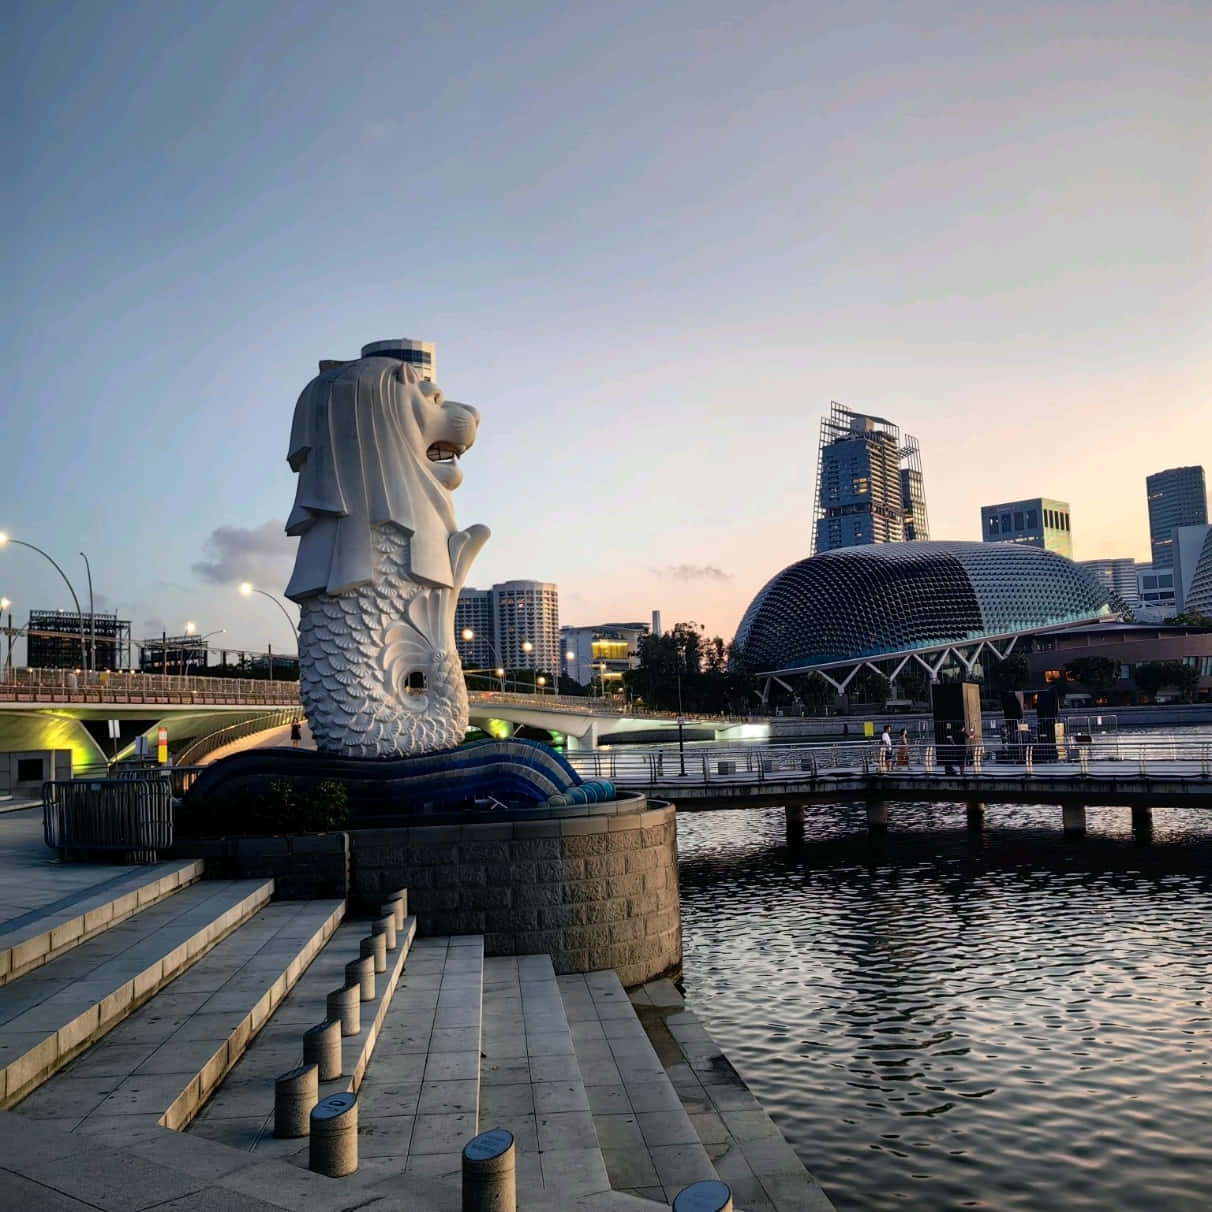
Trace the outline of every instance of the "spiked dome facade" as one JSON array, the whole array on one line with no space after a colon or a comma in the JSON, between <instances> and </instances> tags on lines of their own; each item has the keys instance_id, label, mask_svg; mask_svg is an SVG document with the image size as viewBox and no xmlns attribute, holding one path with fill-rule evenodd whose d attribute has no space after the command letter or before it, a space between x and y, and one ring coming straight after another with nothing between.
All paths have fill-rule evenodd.
<instances>
[{"instance_id":1,"label":"spiked dome facade","mask_svg":"<svg viewBox=\"0 0 1212 1212\"><path fill-rule=\"evenodd\" d=\"M784 568L759 591L742 618L735 640L749 667L763 672L788 673L834 664L1109 619L1119 614L1120 605L1093 575L1056 553L1023 545L930 541L859 546L823 552Z\"/></svg>"}]
</instances>

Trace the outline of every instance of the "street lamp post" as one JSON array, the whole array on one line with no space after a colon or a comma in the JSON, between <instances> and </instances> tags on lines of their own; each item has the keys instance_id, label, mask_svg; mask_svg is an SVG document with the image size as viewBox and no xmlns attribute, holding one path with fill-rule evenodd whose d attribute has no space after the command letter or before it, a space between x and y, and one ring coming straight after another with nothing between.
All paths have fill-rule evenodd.
<instances>
[{"instance_id":1,"label":"street lamp post","mask_svg":"<svg viewBox=\"0 0 1212 1212\"><path fill-rule=\"evenodd\" d=\"M95 618L93 585L91 575L91 567L87 555L81 550L80 554L85 563L87 576L90 608L89 613L90 660L92 675L96 674ZM86 668L86 673L90 671Z\"/></svg>"},{"instance_id":2,"label":"street lamp post","mask_svg":"<svg viewBox=\"0 0 1212 1212\"><path fill-rule=\"evenodd\" d=\"M491 641L484 639L483 641L488 647L498 663L493 672L500 682L501 688L501 693L505 693L506 687L506 669L503 661L498 651ZM469 643L477 638L477 634L472 627L464 627L460 633L463 640Z\"/></svg>"},{"instance_id":3,"label":"street lamp post","mask_svg":"<svg viewBox=\"0 0 1212 1212\"><path fill-rule=\"evenodd\" d=\"M299 640L299 634L297 626L282 602L277 596L254 585L246 580L238 587L241 595L247 597L255 593L265 596L275 604L281 612L290 626L297 645Z\"/></svg>"},{"instance_id":4,"label":"street lamp post","mask_svg":"<svg viewBox=\"0 0 1212 1212\"><path fill-rule=\"evenodd\" d=\"M7 639L7 653L5 665L6 676L11 676L12 666L13 627L11 609L11 600L6 597L0 597L0 613L8 611L8 621L6 629Z\"/></svg>"},{"instance_id":5,"label":"street lamp post","mask_svg":"<svg viewBox=\"0 0 1212 1212\"><path fill-rule=\"evenodd\" d=\"M15 539L3 532L0 532L0 547L9 544L25 547L43 556L57 571L67 586L76 607L80 628L82 663L87 670L87 647L84 626L84 617L78 597L70 581L61 566L46 552L40 548L28 542Z\"/></svg>"},{"instance_id":6,"label":"street lamp post","mask_svg":"<svg viewBox=\"0 0 1212 1212\"><path fill-rule=\"evenodd\" d=\"M676 653L676 671L678 710L678 733L680 777L686 777L684 745L684 721L682 691L682 657L680 651Z\"/></svg>"}]
</instances>

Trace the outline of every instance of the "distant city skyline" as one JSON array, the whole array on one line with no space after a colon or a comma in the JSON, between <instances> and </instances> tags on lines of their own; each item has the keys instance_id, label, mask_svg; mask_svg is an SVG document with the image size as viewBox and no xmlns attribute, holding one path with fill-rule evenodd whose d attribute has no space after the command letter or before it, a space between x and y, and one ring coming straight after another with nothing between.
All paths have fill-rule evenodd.
<instances>
[{"instance_id":1,"label":"distant city skyline","mask_svg":"<svg viewBox=\"0 0 1212 1212\"><path fill-rule=\"evenodd\" d=\"M459 3L422 11L374 0L336 9L318 2L210 7L192 14L123 0L104 6L14 0L4 47L7 189L0 224L10 286L1 301L0 354L8 371L0 529L53 555L85 600L87 552L97 609L131 621L133 637L223 630L232 650L292 650L294 634L269 600L236 592L242 579L278 595L289 577L292 544L281 531L296 485L285 460L293 403L321 360L353 358L364 343L402 335L437 347L442 391L483 414L456 499L458 521L494 530L474 569L481 585L526 578L559 585L562 623L645 618L655 609L731 639L746 604L773 574L811 552L817 422L831 399L889 418L920 439L932 539L976 539L980 505L1052 490L1072 503L1074 558L1150 558L1144 477L1160 468L1212 464L1210 271L1207 55L1212 7L1133 0L1037 5L943 2L803 6L621 1L610 9ZM0 591L19 624L31 609L75 608L56 572L33 551L0 549Z\"/></svg>"}]
</instances>

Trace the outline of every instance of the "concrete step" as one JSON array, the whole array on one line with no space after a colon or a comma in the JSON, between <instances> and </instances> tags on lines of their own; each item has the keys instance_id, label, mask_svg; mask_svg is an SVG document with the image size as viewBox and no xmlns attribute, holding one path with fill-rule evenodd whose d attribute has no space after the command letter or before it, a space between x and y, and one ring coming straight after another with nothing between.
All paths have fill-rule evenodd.
<instances>
[{"instance_id":1,"label":"concrete step","mask_svg":"<svg viewBox=\"0 0 1212 1212\"><path fill-rule=\"evenodd\" d=\"M326 995L345 983L345 965L359 956L359 941L372 930L370 920L346 920L332 935L303 976L191 1125L191 1134L265 1156L308 1166L308 1141L275 1139L273 1133L275 1078L302 1063L302 1033L327 1019ZM343 1077L320 1083L319 1098L343 1091L359 1091L415 938L416 918L407 917L403 931L398 932L396 950L388 953L388 970L376 976L376 999L360 1003L361 1029L358 1035L342 1039Z\"/></svg>"},{"instance_id":2,"label":"concrete step","mask_svg":"<svg viewBox=\"0 0 1212 1212\"><path fill-rule=\"evenodd\" d=\"M611 1186L595 1129L590 1104L550 956L532 956L491 958L485 962L484 1026L480 1100L482 1131L501 1126L514 1134L517 1153L519 1200L524 1206L563 1200L566 1207L610 1192Z\"/></svg>"},{"instance_id":3,"label":"concrete step","mask_svg":"<svg viewBox=\"0 0 1212 1212\"><path fill-rule=\"evenodd\" d=\"M679 992L670 980L659 980L632 991L630 997L672 1084L721 1179L731 1185L737 1206L752 1212L832 1212L833 1205L701 1022L686 1008Z\"/></svg>"},{"instance_id":4,"label":"concrete step","mask_svg":"<svg viewBox=\"0 0 1212 1212\"><path fill-rule=\"evenodd\" d=\"M161 1126L183 1129L232 1067L339 924L344 912L344 901L277 902L267 906L212 949L187 973L19 1104L19 1113L70 1130L122 1140Z\"/></svg>"},{"instance_id":5,"label":"concrete step","mask_svg":"<svg viewBox=\"0 0 1212 1212\"><path fill-rule=\"evenodd\" d=\"M682 1188L696 1181L720 1177L614 970L559 976L558 985L606 1169L614 1189L668 1205ZM737 1208L750 1206L737 1196Z\"/></svg>"},{"instance_id":6,"label":"concrete step","mask_svg":"<svg viewBox=\"0 0 1212 1212\"><path fill-rule=\"evenodd\" d=\"M111 868L102 868L103 875L74 888L48 887L45 893L50 899L0 922L0 986L3 986L201 878L204 864L199 860L160 863L133 869L119 868L116 876Z\"/></svg>"},{"instance_id":7,"label":"concrete step","mask_svg":"<svg viewBox=\"0 0 1212 1212\"><path fill-rule=\"evenodd\" d=\"M484 974L483 936L418 938L383 1025L382 1044L367 1072L359 1096L359 1174L392 1185L435 1182L447 1192L446 1203L457 1209L462 1147L478 1133L482 994Z\"/></svg>"},{"instance_id":8,"label":"concrete step","mask_svg":"<svg viewBox=\"0 0 1212 1212\"><path fill-rule=\"evenodd\" d=\"M272 896L272 880L197 882L0 988L0 1109L14 1106L82 1051L87 1049L261 908Z\"/></svg>"}]
</instances>

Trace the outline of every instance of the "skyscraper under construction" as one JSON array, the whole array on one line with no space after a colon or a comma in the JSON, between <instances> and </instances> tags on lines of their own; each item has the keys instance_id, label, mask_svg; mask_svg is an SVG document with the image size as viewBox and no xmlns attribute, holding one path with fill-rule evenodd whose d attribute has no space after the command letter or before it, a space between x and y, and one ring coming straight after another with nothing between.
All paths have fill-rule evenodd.
<instances>
[{"instance_id":1,"label":"skyscraper under construction","mask_svg":"<svg viewBox=\"0 0 1212 1212\"><path fill-rule=\"evenodd\" d=\"M813 553L866 544L930 539L918 441L910 435L901 435L899 427L884 418L857 412L832 401L829 414L821 421Z\"/></svg>"}]
</instances>

